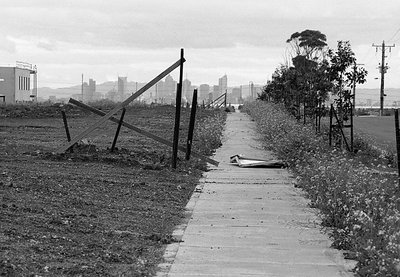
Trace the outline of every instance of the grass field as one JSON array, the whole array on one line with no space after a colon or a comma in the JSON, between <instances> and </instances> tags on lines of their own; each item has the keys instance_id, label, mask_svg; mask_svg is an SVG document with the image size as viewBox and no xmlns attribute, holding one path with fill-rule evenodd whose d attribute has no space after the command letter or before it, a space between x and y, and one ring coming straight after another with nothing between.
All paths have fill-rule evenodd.
<instances>
[{"instance_id":1,"label":"grass field","mask_svg":"<svg viewBox=\"0 0 400 277\"><path fill-rule=\"evenodd\" d=\"M354 117L354 121L355 133L365 134L376 143L376 146L382 147L386 149L388 147L394 149L396 144L395 135L394 120L394 116L385 116L383 117Z\"/></svg>"}]
</instances>

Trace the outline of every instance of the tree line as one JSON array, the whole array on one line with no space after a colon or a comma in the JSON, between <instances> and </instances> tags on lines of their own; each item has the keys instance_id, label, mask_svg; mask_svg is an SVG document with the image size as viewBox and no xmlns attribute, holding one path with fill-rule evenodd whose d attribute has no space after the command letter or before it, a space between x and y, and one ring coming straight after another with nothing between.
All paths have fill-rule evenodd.
<instances>
[{"instance_id":1,"label":"tree line","mask_svg":"<svg viewBox=\"0 0 400 277\"><path fill-rule=\"evenodd\" d=\"M301 117L301 109L304 115L312 116L319 110L324 107L324 102L329 99L330 94L335 96L335 104L342 118L346 116L348 110L354 106L354 94L352 90L357 84L361 84L365 82L365 78L368 72L362 67L357 66L355 55L351 48L349 41L338 41L336 49L330 49L327 45L326 35L316 30L307 30L300 32L294 32L286 42L291 46L289 52L291 60L286 64L282 64L276 69L272 75L272 79L267 82L258 98L261 100L271 101L277 103L282 103L295 117Z\"/></svg>"}]
</instances>

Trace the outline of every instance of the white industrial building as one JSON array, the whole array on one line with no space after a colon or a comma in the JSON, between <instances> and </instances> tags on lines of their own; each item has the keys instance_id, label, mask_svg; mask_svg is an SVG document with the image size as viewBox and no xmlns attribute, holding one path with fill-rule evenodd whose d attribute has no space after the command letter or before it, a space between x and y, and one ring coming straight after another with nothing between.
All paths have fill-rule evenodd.
<instances>
[{"instance_id":1,"label":"white industrial building","mask_svg":"<svg viewBox=\"0 0 400 277\"><path fill-rule=\"evenodd\" d=\"M24 102L37 102L37 71L36 67L31 64L23 62L16 62L16 67L6 66L0 66L0 103L11 104L19 103Z\"/></svg>"}]
</instances>

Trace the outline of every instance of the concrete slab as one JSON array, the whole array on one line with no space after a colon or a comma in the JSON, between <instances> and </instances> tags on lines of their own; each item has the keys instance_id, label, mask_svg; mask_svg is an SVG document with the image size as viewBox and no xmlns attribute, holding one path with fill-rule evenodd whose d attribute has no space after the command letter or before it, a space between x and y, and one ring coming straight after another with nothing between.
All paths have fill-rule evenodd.
<instances>
[{"instance_id":1,"label":"concrete slab","mask_svg":"<svg viewBox=\"0 0 400 277\"><path fill-rule=\"evenodd\" d=\"M272 153L264 150L256 134L254 124L247 115L239 113L228 114L222 147L217 150L213 158L220 162L220 168L212 167L204 176L187 206L187 224L179 225L172 235L182 241L167 246L164 256L165 260L156 276L307 276L353 276L350 271L355 263L344 259L340 251L330 248L331 241L321 230L316 210L309 208L301 190L294 188L292 183L293 179L286 169L243 168L230 164L228 158L239 153L251 158L274 159Z\"/></svg>"}]
</instances>

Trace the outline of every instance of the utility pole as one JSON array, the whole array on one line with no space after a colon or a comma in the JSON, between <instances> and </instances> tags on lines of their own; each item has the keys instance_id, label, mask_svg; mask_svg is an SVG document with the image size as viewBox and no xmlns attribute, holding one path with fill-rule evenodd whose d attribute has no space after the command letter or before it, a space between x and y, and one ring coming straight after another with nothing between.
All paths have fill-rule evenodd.
<instances>
[{"instance_id":1,"label":"utility pole","mask_svg":"<svg viewBox=\"0 0 400 277\"><path fill-rule=\"evenodd\" d=\"M378 51L378 47L382 49L382 60L380 65L378 68L380 69L381 77L380 97L380 115L383 116L384 102L384 95L385 97L384 90L384 75L387 71L388 68L386 64L385 66L385 52L386 48L389 48L389 52L391 52L391 48L396 46L394 44L389 46L384 44L386 43L383 40L382 45L376 45L374 44L371 46L376 47L376 51Z\"/></svg>"}]
</instances>

